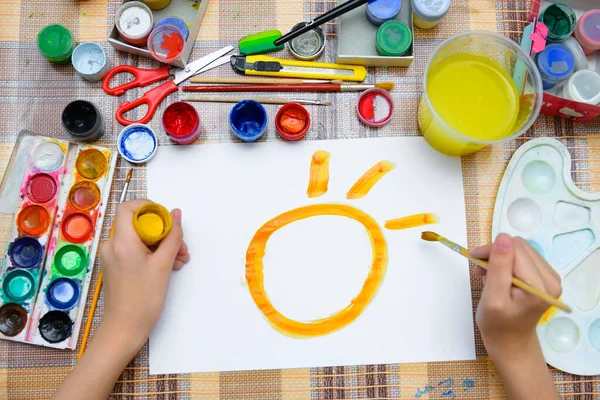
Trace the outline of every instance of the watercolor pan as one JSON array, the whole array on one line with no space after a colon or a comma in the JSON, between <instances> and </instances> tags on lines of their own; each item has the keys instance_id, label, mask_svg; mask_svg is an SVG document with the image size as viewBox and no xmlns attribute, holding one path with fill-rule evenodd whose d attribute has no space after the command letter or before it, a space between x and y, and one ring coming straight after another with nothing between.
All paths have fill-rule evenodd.
<instances>
[{"instance_id":1,"label":"watercolor pan","mask_svg":"<svg viewBox=\"0 0 600 400\"><path fill-rule=\"evenodd\" d=\"M117 152L105 148L43 137L24 130L19 136L0 189L0 257L0 339L4 339L58 348L75 349L82 320L111 183L117 159Z\"/></svg>"},{"instance_id":2,"label":"watercolor pan","mask_svg":"<svg viewBox=\"0 0 600 400\"><path fill-rule=\"evenodd\" d=\"M563 290L561 299L574 310L570 314L551 307L539 322L537 330L546 361L555 368L577 375L600 375L600 258L600 193L584 192L577 188L571 177L571 157L566 147L554 139L542 138L529 141L515 152L506 170L500 186L495 206L492 230L494 239L501 232L523 237L539 252L561 277Z\"/></svg>"}]
</instances>

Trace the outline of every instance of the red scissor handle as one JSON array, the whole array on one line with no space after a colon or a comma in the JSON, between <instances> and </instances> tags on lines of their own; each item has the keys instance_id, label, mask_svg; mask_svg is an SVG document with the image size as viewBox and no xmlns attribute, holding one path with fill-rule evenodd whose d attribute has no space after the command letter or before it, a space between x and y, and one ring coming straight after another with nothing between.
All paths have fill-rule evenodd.
<instances>
[{"instance_id":1,"label":"red scissor handle","mask_svg":"<svg viewBox=\"0 0 600 400\"><path fill-rule=\"evenodd\" d=\"M121 65L114 68L107 74L103 80L102 85L103 90L109 95L118 96L122 95L129 89L137 87L142 87L166 79L170 78L170 70L167 66L156 69L144 69L126 65ZM130 73L135 76L134 80L118 86L111 88L109 86L111 79L116 75L123 72L126 73Z\"/></svg>"},{"instance_id":2,"label":"red scissor handle","mask_svg":"<svg viewBox=\"0 0 600 400\"><path fill-rule=\"evenodd\" d=\"M178 90L177 85L171 80L170 80L146 92L142 97L130 102L123 103L118 109L116 113L116 118L119 123L125 126L135 123L140 123L144 124L150 121L162 101L170 94ZM148 108L146 114L140 119L136 121L131 121L124 118L123 114L143 104L147 104Z\"/></svg>"}]
</instances>

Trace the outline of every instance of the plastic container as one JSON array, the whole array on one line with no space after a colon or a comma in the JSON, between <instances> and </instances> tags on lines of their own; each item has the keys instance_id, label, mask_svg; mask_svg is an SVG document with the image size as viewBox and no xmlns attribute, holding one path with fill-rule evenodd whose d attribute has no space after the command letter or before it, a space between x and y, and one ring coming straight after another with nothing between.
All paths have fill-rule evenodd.
<instances>
[{"instance_id":1,"label":"plastic container","mask_svg":"<svg viewBox=\"0 0 600 400\"><path fill-rule=\"evenodd\" d=\"M539 14L539 21L545 24L548 29L548 40L552 42L559 42L565 40L572 35L576 25L577 18L572 8L562 3L556 3L550 5Z\"/></svg>"},{"instance_id":2,"label":"plastic container","mask_svg":"<svg viewBox=\"0 0 600 400\"><path fill-rule=\"evenodd\" d=\"M581 45L586 55L590 55L600 49L600 9L594 9L585 13L577 22L574 34L577 40Z\"/></svg>"},{"instance_id":3,"label":"plastic container","mask_svg":"<svg viewBox=\"0 0 600 400\"><path fill-rule=\"evenodd\" d=\"M412 0L413 14L413 21L414 25L422 29L431 29L438 25L441 20L447 13L451 4L451 0L441 0L433 2L430 0Z\"/></svg>"},{"instance_id":4,"label":"plastic container","mask_svg":"<svg viewBox=\"0 0 600 400\"><path fill-rule=\"evenodd\" d=\"M149 7L143 3L138 1L130 1L123 4L117 11L115 15L115 25L122 39L128 43L137 46L142 46L147 44L147 40L154 26L153 14Z\"/></svg>"},{"instance_id":5,"label":"plastic container","mask_svg":"<svg viewBox=\"0 0 600 400\"><path fill-rule=\"evenodd\" d=\"M600 104L600 75L592 70L581 70L574 73L566 82L561 89L560 96L570 100L595 105Z\"/></svg>"},{"instance_id":6,"label":"plastic container","mask_svg":"<svg viewBox=\"0 0 600 400\"><path fill-rule=\"evenodd\" d=\"M376 34L376 47L377 53L381 56L389 56L396 57L403 56L411 47L413 39L411 29L403 22L395 20L390 20L381 25Z\"/></svg>"},{"instance_id":7,"label":"plastic container","mask_svg":"<svg viewBox=\"0 0 600 400\"><path fill-rule=\"evenodd\" d=\"M38 48L41 54L50 62L60 64L65 64L71 62L71 56L76 45L76 42L71 32L66 27L56 24L54 25L48 25L39 32L37 39Z\"/></svg>"},{"instance_id":8,"label":"plastic container","mask_svg":"<svg viewBox=\"0 0 600 400\"><path fill-rule=\"evenodd\" d=\"M301 140L306 135L311 123L310 114L306 108L297 103L290 103L281 107L277 113L275 119L275 125L278 132L282 138L288 141L294 141Z\"/></svg>"},{"instance_id":9,"label":"plastic container","mask_svg":"<svg viewBox=\"0 0 600 400\"><path fill-rule=\"evenodd\" d=\"M77 140L84 141L97 141L103 134L103 127L101 114L99 110L93 103L83 100L77 100L68 104L63 111L62 116L62 123L63 127L67 133Z\"/></svg>"},{"instance_id":10,"label":"plastic container","mask_svg":"<svg viewBox=\"0 0 600 400\"><path fill-rule=\"evenodd\" d=\"M189 36L189 29L186 23L181 18L177 17L165 17L156 23L155 28L157 28L164 25L169 25L174 26L178 28L183 32L186 39L186 41Z\"/></svg>"},{"instance_id":11,"label":"plastic container","mask_svg":"<svg viewBox=\"0 0 600 400\"><path fill-rule=\"evenodd\" d=\"M155 11L163 9L167 7L171 2L171 0L141 0L143 3L147 5L150 9Z\"/></svg>"},{"instance_id":12,"label":"plastic container","mask_svg":"<svg viewBox=\"0 0 600 400\"><path fill-rule=\"evenodd\" d=\"M387 21L394 19L399 13L402 7L402 0L378 0L376 1L370 1L367 5L365 10L367 18L371 23L377 26L381 25Z\"/></svg>"},{"instance_id":13,"label":"plastic container","mask_svg":"<svg viewBox=\"0 0 600 400\"><path fill-rule=\"evenodd\" d=\"M154 203L146 203L136 211L133 218L133 225L135 230L140 238L146 245L151 246L156 244L166 237L172 227L172 217L168 210L160 204Z\"/></svg>"},{"instance_id":14,"label":"plastic container","mask_svg":"<svg viewBox=\"0 0 600 400\"><path fill-rule=\"evenodd\" d=\"M319 57L322 53L325 47L326 39L323 29L320 27L315 27L315 28L293 39L289 43L288 48L291 54L296 58L300 60L307 61L313 60ZM292 27L291 31L305 25L305 23L300 23Z\"/></svg>"},{"instance_id":15,"label":"plastic container","mask_svg":"<svg viewBox=\"0 0 600 400\"><path fill-rule=\"evenodd\" d=\"M120 133L117 140L117 149L123 158L132 163L137 164L145 163L151 160L156 153L158 146L158 140L156 134L149 126L142 124L131 124L123 129Z\"/></svg>"},{"instance_id":16,"label":"plastic container","mask_svg":"<svg viewBox=\"0 0 600 400\"><path fill-rule=\"evenodd\" d=\"M196 109L191 104L184 102L175 102L168 106L163 113L162 120L164 130L169 138L178 144L183 145L191 144L197 140L201 131L200 117Z\"/></svg>"},{"instance_id":17,"label":"plastic container","mask_svg":"<svg viewBox=\"0 0 600 400\"><path fill-rule=\"evenodd\" d=\"M564 81L575 71L575 59L572 52L566 46L561 43L551 43L542 52L537 55L536 59L536 63L543 82L543 89L547 90Z\"/></svg>"},{"instance_id":18,"label":"plastic container","mask_svg":"<svg viewBox=\"0 0 600 400\"><path fill-rule=\"evenodd\" d=\"M571 36L561 43L564 45L570 50L574 57L575 61L575 71L581 70L588 69L589 63L583 49L577 40L572 36Z\"/></svg>"},{"instance_id":19,"label":"plastic container","mask_svg":"<svg viewBox=\"0 0 600 400\"><path fill-rule=\"evenodd\" d=\"M494 33L481 31L472 31L453 36L444 41L432 55L426 67L423 81L424 89L419 106L418 119L419 129L429 144L442 153L458 156L473 153L489 145L498 144L515 138L522 135L531 127L538 116L542 105L543 90L540 75L531 58L513 41L505 37ZM473 58L482 62L486 60L499 69L494 72L505 77L504 83L508 85L518 68L525 69L523 90L514 89L513 96L516 118L512 117L515 123L506 123L504 128L494 127L494 131L488 129L490 125L506 119L499 111L493 100L498 98L487 92L477 92L483 90L481 83L488 83L483 81L472 79L470 75L460 80L451 81L439 80L441 86L435 86L436 72L443 71L444 66L456 59L453 57L466 58ZM456 123L466 117L467 124L477 117L483 126L465 129L464 124ZM435 97L446 94L448 98L444 103ZM462 88L465 81L473 86L467 91ZM445 109L448 103L455 104L453 109ZM447 91L442 90L446 83L449 87ZM528 101L520 101L521 97ZM470 92L476 92L474 97ZM511 109L505 105L505 110ZM436 75L443 78L442 74Z\"/></svg>"},{"instance_id":20,"label":"plastic container","mask_svg":"<svg viewBox=\"0 0 600 400\"><path fill-rule=\"evenodd\" d=\"M357 105L357 114L361 122L370 127L380 127L386 124L390 121L394 111L394 102L389 92L379 88L373 88L362 93L359 98Z\"/></svg>"},{"instance_id":21,"label":"plastic container","mask_svg":"<svg viewBox=\"0 0 600 400\"><path fill-rule=\"evenodd\" d=\"M181 57L185 42L185 34L177 27L173 25L162 25L162 26L155 28L150 34L147 41L147 47L154 58L158 61L165 63L171 63L176 61Z\"/></svg>"},{"instance_id":22,"label":"plastic container","mask_svg":"<svg viewBox=\"0 0 600 400\"><path fill-rule=\"evenodd\" d=\"M253 100L242 100L233 106L230 112L229 119L231 128L234 134L241 140L245 142L253 142L262 137L265 132L267 124L267 112L263 105Z\"/></svg>"},{"instance_id":23,"label":"plastic container","mask_svg":"<svg viewBox=\"0 0 600 400\"><path fill-rule=\"evenodd\" d=\"M103 49L98 44L91 42L86 42L77 46L73 52L71 57L74 68L83 79L90 81L101 81L108 72L109 68L106 55Z\"/></svg>"}]
</instances>

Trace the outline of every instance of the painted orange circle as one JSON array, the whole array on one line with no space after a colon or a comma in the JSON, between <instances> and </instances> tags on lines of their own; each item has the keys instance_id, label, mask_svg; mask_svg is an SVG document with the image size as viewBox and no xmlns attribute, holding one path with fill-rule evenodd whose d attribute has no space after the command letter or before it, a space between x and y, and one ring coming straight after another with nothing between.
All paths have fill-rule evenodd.
<instances>
[{"instance_id":1,"label":"painted orange circle","mask_svg":"<svg viewBox=\"0 0 600 400\"><path fill-rule=\"evenodd\" d=\"M388 258L386 242L380 227L374 219L365 213L351 206L340 204L318 204L299 208L283 213L264 224L255 234L248 248L246 255L246 279L248 283L250 293L256 305L274 327L287 334L295 336L312 337L328 334L344 327L353 321L364 311L375 295L382 281L386 271ZM268 240L275 231L291 223L310 217L327 215L332 216L342 216L355 220L363 225L369 236L372 249L372 266L359 294L343 309L329 317L308 322L299 322L286 317L273 307L264 289L263 260Z\"/></svg>"}]
</instances>

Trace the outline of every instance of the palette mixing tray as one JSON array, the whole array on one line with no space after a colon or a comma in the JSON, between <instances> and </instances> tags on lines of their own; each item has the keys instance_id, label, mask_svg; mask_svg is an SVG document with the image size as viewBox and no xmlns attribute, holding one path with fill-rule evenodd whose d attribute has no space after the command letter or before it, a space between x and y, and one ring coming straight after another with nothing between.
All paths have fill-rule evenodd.
<instances>
[{"instance_id":1,"label":"palette mixing tray","mask_svg":"<svg viewBox=\"0 0 600 400\"><path fill-rule=\"evenodd\" d=\"M552 139L543 138L529 141L518 149L510 161L500 186L495 206L492 233L494 238L501 232L525 238L561 276L563 288L562 300L574 309L571 314L552 308L544 316L536 329L547 362L554 367L569 373L580 375L595 375L600 373L600 193L586 193L578 189L571 178L571 158L567 149L559 142Z\"/></svg>"},{"instance_id":2,"label":"palette mixing tray","mask_svg":"<svg viewBox=\"0 0 600 400\"><path fill-rule=\"evenodd\" d=\"M0 267L0 339L4 339L59 348L75 348L85 305L117 157L116 152L97 146L77 144L36 135L29 132L22 132L19 136L0 189L0 247L0 253L3 257Z\"/></svg>"}]
</instances>

